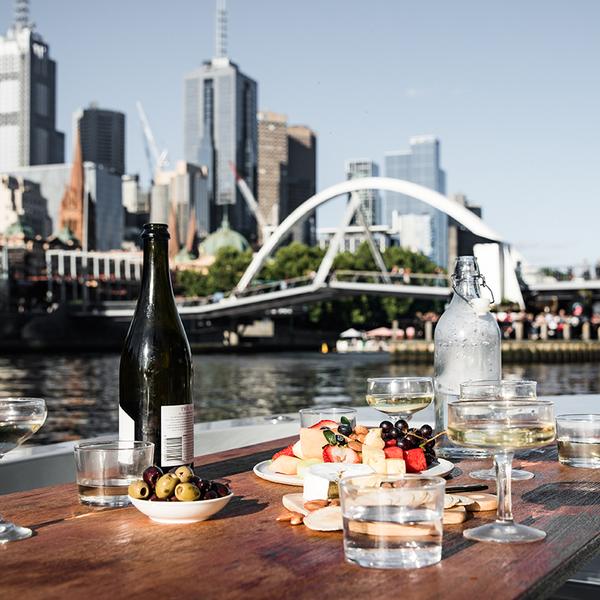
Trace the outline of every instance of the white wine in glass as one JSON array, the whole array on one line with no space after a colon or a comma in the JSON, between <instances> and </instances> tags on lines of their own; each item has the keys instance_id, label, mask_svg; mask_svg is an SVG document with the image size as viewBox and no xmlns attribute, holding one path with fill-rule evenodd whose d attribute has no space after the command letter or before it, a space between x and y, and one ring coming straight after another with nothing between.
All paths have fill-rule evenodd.
<instances>
[{"instance_id":1,"label":"white wine in glass","mask_svg":"<svg viewBox=\"0 0 600 600\"><path fill-rule=\"evenodd\" d=\"M504 400L508 401L537 399L537 382L532 380L507 380L475 380L463 382L460 387L460 400ZM480 469L470 472L469 476L475 479L487 481L496 481L496 471L494 467L487 469ZM512 468L511 477L513 481L519 481L532 479L534 474L526 470Z\"/></svg>"},{"instance_id":2,"label":"white wine in glass","mask_svg":"<svg viewBox=\"0 0 600 600\"><path fill-rule=\"evenodd\" d=\"M23 443L38 431L45 422L47 414L46 404L44 400L39 398L0 398L0 459L7 453ZM0 515L0 544L23 539L30 537L33 532L29 529L4 520Z\"/></svg>"},{"instance_id":3,"label":"white wine in glass","mask_svg":"<svg viewBox=\"0 0 600 600\"><path fill-rule=\"evenodd\" d=\"M496 522L463 531L465 538L478 541L508 543L525 543L538 541L545 538L546 532L514 522L512 513L511 480L512 461L515 450L541 447L555 440L555 427L553 402L532 399L530 400L498 401L478 401L464 400L448 403L448 436L451 441L462 446L489 450L494 453L496 463L498 504Z\"/></svg>"},{"instance_id":4,"label":"white wine in glass","mask_svg":"<svg viewBox=\"0 0 600 600\"><path fill-rule=\"evenodd\" d=\"M366 401L372 407L393 418L409 420L413 414L424 409L432 402L434 397L433 380L429 377L394 377L390 378L368 378L367 383L367 390Z\"/></svg>"}]
</instances>

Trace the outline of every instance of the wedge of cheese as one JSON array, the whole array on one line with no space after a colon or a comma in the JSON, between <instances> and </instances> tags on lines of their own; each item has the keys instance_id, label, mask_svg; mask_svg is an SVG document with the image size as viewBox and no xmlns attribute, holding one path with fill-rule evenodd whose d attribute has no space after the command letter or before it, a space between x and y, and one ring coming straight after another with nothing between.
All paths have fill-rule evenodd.
<instances>
[{"instance_id":1,"label":"wedge of cheese","mask_svg":"<svg viewBox=\"0 0 600 600\"><path fill-rule=\"evenodd\" d=\"M303 497L305 502L313 500L326 500L338 497L338 483L341 478L347 476L369 474L375 472L369 465L361 464L327 463L322 463L310 467L304 474Z\"/></svg>"}]
</instances>

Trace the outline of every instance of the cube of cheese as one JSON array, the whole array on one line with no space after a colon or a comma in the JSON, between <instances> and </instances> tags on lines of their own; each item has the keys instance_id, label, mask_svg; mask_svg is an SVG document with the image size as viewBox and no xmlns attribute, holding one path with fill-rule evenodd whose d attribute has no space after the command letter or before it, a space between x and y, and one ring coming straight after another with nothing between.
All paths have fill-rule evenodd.
<instances>
[{"instance_id":1,"label":"cube of cheese","mask_svg":"<svg viewBox=\"0 0 600 600\"><path fill-rule=\"evenodd\" d=\"M381 474L386 474L386 459L384 451L380 449L363 445L362 459L364 464L368 465L373 468L376 473Z\"/></svg>"},{"instance_id":2,"label":"cube of cheese","mask_svg":"<svg viewBox=\"0 0 600 600\"><path fill-rule=\"evenodd\" d=\"M388 475L396 474L400 474L402 475L406 473L406 468L405 461L400 458L387 458L386 461L386 471Z\"/></svg>"}]
</instances>

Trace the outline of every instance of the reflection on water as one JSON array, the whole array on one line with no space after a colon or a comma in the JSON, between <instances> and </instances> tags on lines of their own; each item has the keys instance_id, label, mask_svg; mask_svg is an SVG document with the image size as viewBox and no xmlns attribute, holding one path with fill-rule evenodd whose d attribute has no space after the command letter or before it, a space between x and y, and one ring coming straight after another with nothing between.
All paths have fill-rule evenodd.
<instances>
[{"instance_id":1,"label":"reflection on water","mask_svg":"<svg viewBox=\"0 0 600 600\"><path fill-rule=\"evenodd\" d=\"M364 404L365 379L371 376L407 375L429 375L433 369L426 365L393 365L385 354L361 355L322 355L314 353L282 353L276 354L194 356L195 377L194 392L197 422L295 411L311 404ZM0 358L0 396L15 395L41 396L47 399L49 410L47 423L30 442L39 444L84 438L118 431L118 355L32 355ZM570 364L506 365L504 374L538 380L540 394L571 394L598 393L600 389L600 371L597 363Z\"/></svg>"}]
</instances>

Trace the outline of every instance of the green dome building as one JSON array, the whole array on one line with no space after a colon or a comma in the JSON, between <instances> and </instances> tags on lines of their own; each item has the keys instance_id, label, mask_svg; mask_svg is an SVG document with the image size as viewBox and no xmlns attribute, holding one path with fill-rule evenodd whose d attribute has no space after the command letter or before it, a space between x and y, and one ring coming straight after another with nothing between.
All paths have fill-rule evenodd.
<instances>
[{"instance_id":1,"label":"green dome building","mask_svg":"<svg viewBox=\"0 0 600 600\"><path fill-rule=\"evenodd\" d=\"M225 217L222 222L220 227L206 238L199 246L199 254L202 256L216 256L219 250L226 247L231 247L241 252L250 248L248 241L239 233L231 229L227 218Z\"/></svg>"}]
</instances>

